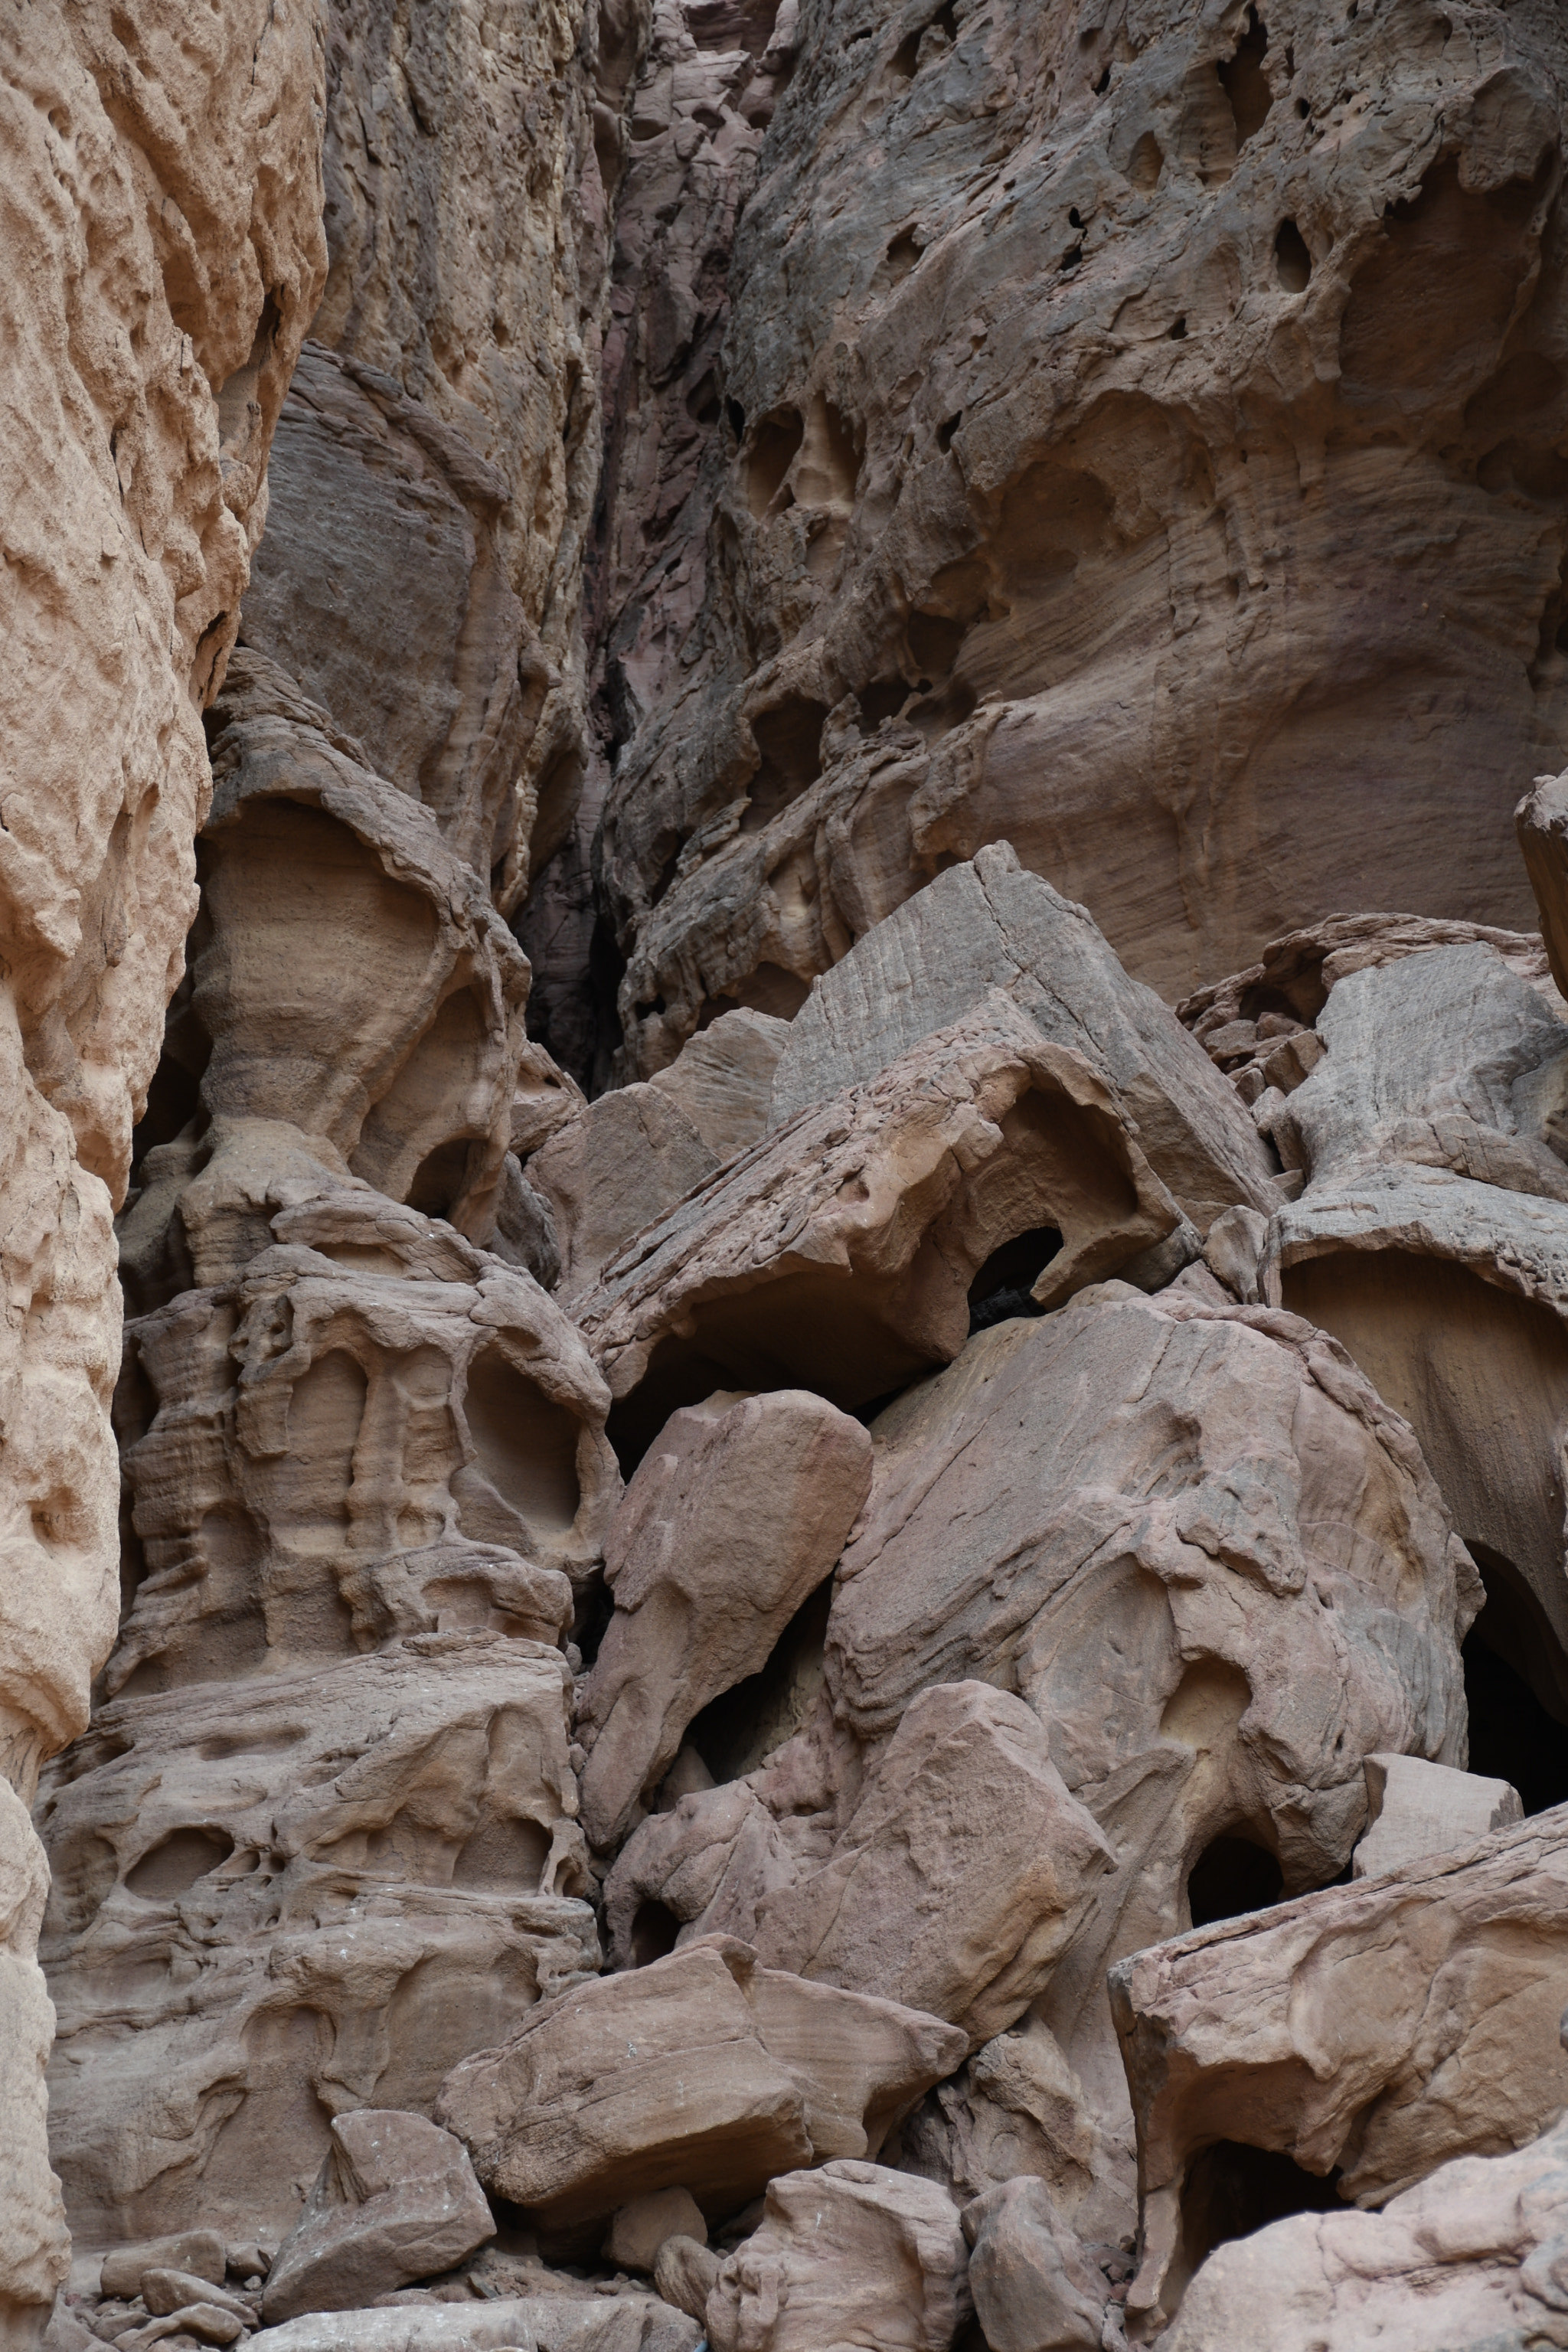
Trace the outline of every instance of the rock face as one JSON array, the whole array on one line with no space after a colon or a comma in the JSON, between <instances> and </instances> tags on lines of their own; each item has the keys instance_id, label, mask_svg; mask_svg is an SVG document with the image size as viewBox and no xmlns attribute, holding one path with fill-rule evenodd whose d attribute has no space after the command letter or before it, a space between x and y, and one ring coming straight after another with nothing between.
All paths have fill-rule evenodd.
<instances>
[{"instance_id":1,"label":"rock face","mask_svg":"<svg viewBox=\"0 0 1568 2352\"><path fill-rule=\"evenodd\" d=\"M51 2093L52 2145L79 2241L89 2249L174 2228L198 2210L230 2240L288 2231L332 2141L331 2119L356 2106L429 2108L444 2072L468 2049L500 2033L538 1999L592 1974L599 1963L568 1743L566 1675L558 1652L500 1633L440 1632L329 1666L176 1685L160 1696L120 1698L56 1768L40 1812L56 1880L44 1944L59 2023Z\"/></svg>"},{"instance_id":2,"label":"rock face","mask_svg":"<svg viewBox=\"0 0 1568 2352\"><path fill-rule=\"evenodd\" d=\"M1563 1900L1568 1868L1560 1814L1504 1830L1465 1853L1414 1863L1392 1874L1310 1896L1276 1915L1229 1923L1120 1963L1110 1973L1111 1996L1138 2116L1143 2216L1142 2266L1128 2303L1155 2333L1202 2253L1205 2200L1222 2207L1226 2186L1210 2142L1244 2168L1258 2149L1277 2150L1316 2177L1336 2171L1340 2194L1374 2207L1407 2190L1449 2159L1518 2147L1557 2116L1568 2096L1568 2059L1557 2046L1558 1977L1550 1955L1568 1927Z\"/></svg>"},{"instance_id":3,"label":"rock face","mask_svg":"<svg viewBox=\"0 0 1568 2352\"><path fill-rule=\"evenodd\" d=\"M314 7L221 0L187 38L162 0L132 0L128 7L44 5L9 16L0 34L0 171L8 266L3 305L5 681L0 698L6 798L0 846L0 1223L5 1307L0 1328L0 1769L5 1775L3 1964L8 1973L3 2088L10 2184L0 2230L0 2324L20 2344L37 2339L67 2261L63 2220L45 2154L42 2072L48 2011L32 1958L44 1871L26 1820L41 1759L86 1726L89 1685L112 1639L115 1604L114 1461L108 1411L121 1331L110 1217L124 1197L132 1133L156 1060L156 1037L195 904L191 846L211 791L198 712L222 674L265 511L268 447L325 270L320 153L323 30Z\"/></svg>"},{"instance_id":4,"label":"rock face","mask_svg":"<svg viewBox=\"0 0 1568 2352\"><path fill-rule=\"evenodd\" d=\"M1410 2336L1484 2345L1563 2333L1558 1958L1568 1755L1568 798L1546 768L1568 708L1568 346L1562 141L1568 36L1551 0L1387 0L1331 16L1299 0L553 0L500 12L437 0L84 2L0 33L6 247L3 751L0 1458L0 2339L64 2352L240 2346L260 2328L289 2352L1055 2352ZM117 1612L106 1413L122 1468Z\"/></svg>"},{"instance_id":5,"label":"rock face","mask_svg":"<svg viewBox=\"0 0 1568 2352\"><path fill-rule=\"evenodd\" d=\"M1373 2340L1392 2352L1421 2352L1436 2341L1466 2352L1504 2343L1555 2344L1567 2336L1561 2231L1568 2200L1568 2136L1561 2125L1514 2154L1455 2160L1373 2214L1299 2216L1220 2249L1204 2267L1174 2327L1161 2338L1163 2352L1306 2352L1320 2344Z\"/></svg>"},{"instance_id":6,"label":"rock face","mask_svg":"<svg viewBox=\"0 0 1568 2352\"><path fill-rule=\"evenodd\" d=\"M676 183L627 197L639 242L629 312L680 319L671 354L700 372L720 287L729 310L711 393L687 395L704 446L675 470L611 478L617 557L636 515L651 520L646 585L606 565L605 699L618 750L603 822L603 877L626 971L618 996L628 1075L658 1067L709 1007L741 1003L779 1014L945 861L1000 837L1090 910L1133 971L1171 994L1249 958L1289 924L1351 904L1519 924L1528 908L1506 817L1560 725L1562 293L1552 254L1564 31L1552 8L1469 10L1461 32L1428 0L1387 21L1275 0L1265 9L911 8L884 19L845 1L790 35L802 44L726 266L710 267L708 302L680 302L689 230L661 228ZM711 507L670 547L668 516L691 473ZM1457 783L1430 831L1433 762ZM659 415L639 426L637 448L672 439Z\"/></svg>"}]
</instances>

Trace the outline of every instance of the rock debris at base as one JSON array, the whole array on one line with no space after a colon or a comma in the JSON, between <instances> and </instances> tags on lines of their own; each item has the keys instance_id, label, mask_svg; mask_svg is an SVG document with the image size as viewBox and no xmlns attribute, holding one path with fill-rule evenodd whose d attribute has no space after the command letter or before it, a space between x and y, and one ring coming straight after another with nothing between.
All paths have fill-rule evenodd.
<instances>
[{"instance_id":1,"label":"rock debris at base","mask_svg":"<svg viewBox=\"0 0 1568 2352\"><path fill-rule=\"evenodd\" d=\"M1525 2352L1568 2337L1568 22L1544 0L36 0L0 27L0 2348L94 2352Z\"/></svg>"}]
</instances>

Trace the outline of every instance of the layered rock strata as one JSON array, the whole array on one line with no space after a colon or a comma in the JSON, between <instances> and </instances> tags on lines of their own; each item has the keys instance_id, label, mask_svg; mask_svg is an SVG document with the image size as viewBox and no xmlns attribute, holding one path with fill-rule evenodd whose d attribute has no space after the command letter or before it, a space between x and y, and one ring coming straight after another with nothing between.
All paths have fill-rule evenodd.
<instances>
[{"instance_id":1,"label":"layered rock strata","mask_svg":"<svg viewBox=\"0 0 1568 2352\"><path fill-rule=\"evenodd\" d=\"M1559 217L1563 27L1548 5L1324 15L1314 6L902 10L883 20L849 0L788 28L795 55L735 238L688 296L694 229L678 164L626 203L628 332L670 319L668 393L639 406L635 462L611 470L603 631L606 717L617 744L600 847L626 1074L647 1076L710 1011L738 1003L788 1017L818 976L942 865L999 837L1091 910L1137 974L1173 994L1250 956L1289 924L1354 904L1518 925L1531 903L1508 845L1507 814L1562 725L1563 322ZM735 162L708 167L703 193L734 184L757 37L735 30L734 97L708 96L677 61L648 96L650 141L707 161L682 97ZM626 561L633 518L646 522L647 570ZM1431 777L1447 784L1434 831Z\"/></svg>"},{"instance_id":2,"label":"layered rock strata","mask_svg":"<svg viewBox=\"0 0 1568 2352\"><path fill-rule=\"evenodd\" d=\"M60 547L89 572L54 666L127 689L71 706L94 735L57 803L35 695L19 839L57 878L2 941L49 1182L76 1188L5 1251L28 1386L0 1466L71 1453L75 1483L16 1491L86 1596L68 1629L17 1614L5 2055L22 2176L0 2271L0 2332L37 2342L64 2261L39 2158L37 1919L58 2020L49 2120L77 2247L50 2352L275 2342L279 2352L826 2352L1245 2345L1271 2242L1277 2338L1406 2326L1401 2294L1455 2338L1556 2327L1563 2231L1553 1978L1568 1766L1565 825L1552 776L1504 823L1563 700L1562 26L1542 0L1321 13L1300 6L812 9L698 0L513 12L289 0L265 21L71 16L51 72L83 71L92 168L68 158L76 99L16 117L38 205L89 257L57 381L143 385L108 450L135 541L110 563L99 428L71 410ZM103 1618L101 1463L71 1400L104 1401L104 1216L123 1186L120 1630ZM47 444L48 352L20 412Z\"/></svg>"},{"instance_id":3,"label":"layered rock strata","mask_svg":"<svg viewBox=\"0 0 1568 2352\"><path fill-rule=\"evenodd\" d=\"M324 28L314 6L220 0L194 28L159 0L120 7L42 5L9 15L0 36L5 247L4 633L8 652L0 701L6 789L0 834L0 1240L6 1302L0 1340L0 1770L4 1771L5 2044L1 2088L12 2184L0 2230L0 2323L19 2344L36 2341L67 2260L63 2219L45 2154L42 2081L49 2015L32 1957L44 1873L25 1818L41 1759L86 1726L89 1685L112 1639L116 1597L113 1450L108 1414L121 1324L110 1218L124 1196L133 1131L156 1061L156 1038L195 904L191 845L211 793L199 711L223 673L267 506L268 449L325 270L320 167Z\"/></svg>"}]
</instances>

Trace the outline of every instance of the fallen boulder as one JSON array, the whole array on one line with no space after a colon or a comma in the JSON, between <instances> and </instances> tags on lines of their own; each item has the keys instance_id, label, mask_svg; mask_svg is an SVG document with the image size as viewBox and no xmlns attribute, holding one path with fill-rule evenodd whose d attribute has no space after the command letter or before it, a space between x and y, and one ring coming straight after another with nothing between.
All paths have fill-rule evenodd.
<instances>
[{"instance_id":1,"label":"fallen boulder","mask_svg":"<svg viewBox=\"0 0 1568 2352\"><path fill-rule=\"evenodd\" d=\"M529 2210L542 2231L558 2236L661 2189L684 2187L708 2216L735 2212L777 2175L846 2151L872 2152L900 2114L963 2057L963 2039L934 2018L794 1981L758 1966L752 1949L729 1938L710 1938L642 1969L587 1984L550 2007L501 2049L479 2053L455 2068L441 2086L437 2116L465 2141L485 2186Z\"/></svg>"},{"instance_id":2,"label":"fallen boulder","mask_svg":"<svg viewBox=\"0 0 1568 2352\"><path fill-rule=\"evenodd\" d=\"M332 2141L300 2220L279 2248L267 2280L261 2312L268 2326L313 2311L350 2311L379 2294L455 2265L494 2235L495 2222L461 2141L416 2114L393 2109L362 2109L333 2118Z\"/></svg>"},{"instance_id":3,"label":"fallen boulder","mask_svg":"<svg viewBox=\"0 0 1568 2352\"><path fill-rule=\"evenodd\" d=\"M971 2307L966 2277L967 2255L958 2215L943 2188L868 2162L839 2160L813 2172L793 2173L770 2184L762 2224L722 2266L707 2305L707 2326L713 2352L946 2352Z\"/></svg>"},{"instance_id":4,"label":"fallen boulder","mask_svg":"<svg viewBox=\"0 0 1568 2352\"><path fill-rule=\"evenodd\" d=\"M797 1389L746 1398L722 1392L672 1415L628 1487L607 1537L605 1578L616 1605L578 1703L579 1737L588 1755L583 1780L584 1822L592 1843L605 1848L622 1837L675 1758L685 1730L702 1706L763 1667L796 1608L830 1572L870 1487L871 1443L863 1426L820 1398Z\"/></svg>"}]
</instances>

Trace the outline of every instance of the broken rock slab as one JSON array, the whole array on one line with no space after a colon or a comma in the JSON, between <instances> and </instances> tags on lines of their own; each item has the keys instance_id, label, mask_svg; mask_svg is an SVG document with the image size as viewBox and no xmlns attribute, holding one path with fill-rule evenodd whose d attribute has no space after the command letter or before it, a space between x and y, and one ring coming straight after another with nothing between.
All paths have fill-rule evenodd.
<instances>
[{"instance_id":1,"label":"broken rock slab","mask_svg":"<svg viewBox=\"0 0 1568 2352\"><path fill-rule=\"evenodd\" d=\"M1229 1204L1272 1207L1271 1160L1231 1089L1152 990L1131 979L1087 911L1023 868L1010 845L996 842L943 874L871 929L816 985L793 1022L774 1080L771 1122L779 1127L806 1105L868 1078L934 1031L979 1014L994 992L1007 999L1039 1036L1080 1054L1126 1103L1152 1166L1201 1232Z\"/></svg>"},{"instance_id":2,"label":"broken rock slab","mask_svg":"<svg viewBox=\"0 0 1568 2352\"><path fill-rule=\"evenodd\" d=\"M673 1761L688 1726L706 1704L763 1668L796 1609L829 1573L867 1497L871 1479L871 1442L862 1424L807 1391L792 1389L743 1398L724 1391L672 1415L630 1483L605 1539L605 1577L616 1608L578 1702L579 1738L588 1755L582 1783L584 1827L594 1844L607 1848L619 1840Z\"/></svg>"},{"instance_id":3,"label":"broken rock slab","mask_svg":"<svg viewBox=\"0 0 1568 2352\"><path fill-rule=\"evenodd\" d=\"M501 2049L484 2051L454 2069L442 2086L437 2116L467 2143L486 2188L526 2208L553 2235L601 2219L635 2198L681 2186L710 2216L735 2212L777 2175L847 2151L873 2152L900 2113L963 2057L963 2039L932 2017L808 1985L756 1964L752 1950L727 1937L700 1942L650 1966L588 1985L548 2010Z\"/></svg>"},{"instance_id":4,"label":"broken rock slab","mask_svg":"<svg viewBox=\"0 0 1568 2352\"><path fill-rule=\"evenodd\" d=\"M1209 2254L1187 2290L1173 2326L1158 2337L1160 2352L1309 2352L1375 2344L1379 2352L1510 2352L1515 2346L1568 2346L1568 2124L1559 2124L1516 2151L1450 2161L1373 2213L1301 2213L1220 2245Z\"/></svg>"},{"instance_id":5,"label":"broken rock slab","mask_svg":"<svg viewBox=\"0 0 1568 2352\"><path fill-rule=\"evenodd\" d=\"M870 2163L842 2159L813 2171L792 2173L769 2184L762 2224L721 2267L707 2305L707 2327L713 2352L850 2352L850 2347L875 2347L875 2352L946 2352L971 2309L964 2239L953 2202L938 2185Z\"/></svg>"},{"instance_id":6,"label":"broken rock slab","mask_svg":"<svg viewBox=\"0 0 1568 2352\"><path fill-rule=\"evenodd\" d=\"M1105 2281L1092 2267L1073 2231L1058 2217L1045 2182L1023 2176L987 2190L963 2208L961 2220L970 2253L968 2277L976 2315L989 2352L1100 2352L1105 2316Z\"/></svg>"},{"instance_id":7,"label":"broken rock slab","mask_svg":"<svg viewBox=\"0 0 1568 2352\"><path fill-rule=\"evenodd\" d=\"M1352 1873L1356 1879L1392 1872L1431 1856L1453 1854L1523 1819L1520 1794L1506 1782L1405 1756L1373 1755L1364 1763L1369 1805L1369 1827L1355 1850Z\"/></svg>"},{"instance_id":8,"label":"broken rock slab","mask_svg":"<svg viewBox=\"0 0 1568 2352\"><path fill-rule=\"evenodd\" d=\"M268 2326L312 2311L355 2309L382 2293L453 2267L494 2235L495 2222L462 2143L421 2116L396 2109L367 2107L333 2118L331 2145L300 2219L280 2246L267 2280L261 2313Z\"/></svg>"},{"instance_id":9,"label":"broken rock slab","mask_svg":"<svg viewBox=\"0 0 1568 2352\"><path fill-rule=\"evenodd\" d=\"M1458 1856L1432 1857L1138 1953L1111 1968L1110 1998L1138 2124L1143 2260L1128 2307L1151 2334L1173 2312L1194 2259L1184 2209L1202 2195L1202 2151L1218 2140L1281 2152L1311 2175L1339 2168L1342 2197L1379 2206L1457 2157L1519 2148L1568 2105L1568 2058L1557 2042L1568 1927L1568 1830L1556 1811L1508 1827Z\"/></svg>"},{"instance_id":10,"label":"broken rock slab","mask_svg":"<svg viewBox=\"0 0 1568 2352\"><path fill-rule=\"evenodd\" d=\"M1043 1041L1000 995L992 1013L926 1037L877 1075L800 1112L614 1258L574 1312L618 1404L611 1432L624 1457L638 1458L673 1409L721 1388L810 1387L848 1411L956 1354L970 1327L970 1286L998 1246L1026 1234L1041 1241L1033 1296L1044 1307L1120 1268L1177 1231L1181 1213L1148 1163L1118 1098L1079 1053Z\"/></svg>"},{"instance_id":11,"label":"broken rock slab","mask_svg":"<svg viewBox=\"0 0 1568 2352\"><path fill-rule=\"evenodd\" d=\"M489 1633L432 1634L316 1671L284 1672L113 1702L53 1769L39 1807L54 1876L43 1947L58 2021L50 2102L55 2164L66 2184L78 2246L90 2252L171 2231L195 2212L232 2239L289 2231L331 2144L331 2117L350 2106L427 2108L451 2063L503 2035L539 2000L593 1975L600 1964L568 1747L569 1675L559 1651Z\"/></svg>"}]
</instances>

